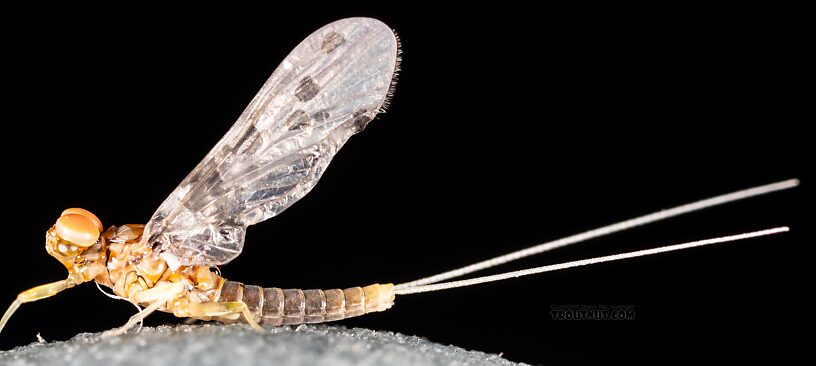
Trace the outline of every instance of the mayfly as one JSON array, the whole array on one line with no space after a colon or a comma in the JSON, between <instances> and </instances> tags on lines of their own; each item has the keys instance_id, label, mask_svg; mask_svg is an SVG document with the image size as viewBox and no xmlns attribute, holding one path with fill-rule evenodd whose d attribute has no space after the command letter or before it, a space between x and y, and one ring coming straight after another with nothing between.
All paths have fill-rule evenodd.
<instances>
[{"instance_id":1,"label":"mayfly","mask_svg":"<svg viewBox=\"0 0 816 366\"><path fill-rule=\"evenodd\" d=\"M114 226L105 229L96 215L77 207L65 210L46 234L46 251L68 268L68 278L21 292L0 320L0 331L21 304L50 297L68 288L89 281L111 288L116 297L144 307L121 327L108 331L107 335L124 333L157 309L181 317L228 322L245 322L258 330L261 324L282 325L333 321L391 308L397 295L434 291L544 272L784 232L785 227L552 265L459 281L443 281L556 248L720 204L793 187L799 182L790 180L752 188L672 208L539 245L437 275L398 285L388 283L341 289L318 290L267 288L226 280L214 267L228 263L242 252L246 228L277 215L308 193L315 185L338 150L388 106L400 64L400 48L397 36L382 21L366 18L348 18L328 24L307 37L281 63L228 132L159 207L146 224Z\"/></svg>"}]
</instances>

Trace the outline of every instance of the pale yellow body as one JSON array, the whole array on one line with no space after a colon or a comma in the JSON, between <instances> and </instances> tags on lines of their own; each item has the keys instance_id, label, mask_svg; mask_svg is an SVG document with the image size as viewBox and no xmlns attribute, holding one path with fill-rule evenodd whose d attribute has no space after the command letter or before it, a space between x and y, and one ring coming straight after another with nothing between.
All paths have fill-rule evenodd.
<instances>
[{"instance_id":1,"label":"pale yellow body","mask_svg":"<svg viewBox=\"0 0 816 366\"><path fill-rule=\"evenodd\" d=\"M85 282L93 281L111 288L117 297L144 307L123 326L103 334L108 335L120 334L129 329L156 310L172 313L177 316L226 322L242 320L259 330L259 322L274 324L294 324L335 320L390 308L394 298L394 286L390 284L351 288L343 290L287 290L249 286L226 280L206 266L182 266L171 269L158 251L142 239L144 225L126 225L108 228L103 234L101 221L93 214L83 209L72 208L64 211L56 224L46 232L46 250L63 264L69 272L67 279L29 289L19 295L0 321L0 331L20 304L52 296L63 290ZM229 291L224 289L229 282Z\"/></svg>"}]
</instances>

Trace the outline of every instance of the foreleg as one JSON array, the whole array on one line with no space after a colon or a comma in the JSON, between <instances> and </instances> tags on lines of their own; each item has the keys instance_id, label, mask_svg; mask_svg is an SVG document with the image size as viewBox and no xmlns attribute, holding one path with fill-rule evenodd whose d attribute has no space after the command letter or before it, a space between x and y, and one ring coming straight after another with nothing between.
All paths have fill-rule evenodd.
<instances>
[{"instance_id":1,"label":"foreleg","mask_svg":"<svg viewBox=\"0 0 816 366\"><path fill-rule=\"evenodd\" d=\"M103 332L101 336L104 337L115 336L123 334L137 324L141 322L148 316L160 308L168 302L173 300L183 294L184 288L184 284L180 282L160 285L155 287L135 294L131 300L137 303L150 303L145 308L130 318L127 323L120 327Z\"/></svg>"}]
</instances>

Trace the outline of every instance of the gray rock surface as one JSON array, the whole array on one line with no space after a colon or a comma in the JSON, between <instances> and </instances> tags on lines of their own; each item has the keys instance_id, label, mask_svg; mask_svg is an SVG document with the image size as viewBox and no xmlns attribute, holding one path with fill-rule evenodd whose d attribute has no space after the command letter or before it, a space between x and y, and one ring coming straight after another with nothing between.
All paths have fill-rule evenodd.
<instances>
[{"instance_id":1,"label":"gray rock surface","mask_svg":"<svg viewBox=\"0 0 816 366\"><path fill-rule=\"evenodd\" d=\"M268 328L263 332L256 332L243 325L206 324L173 326L145 327L137 334L127 334L120 337L101 338L96 334L81 334L65 342L35 343L0 353L0 364L17 366L28 365L80 365L84 366L103 365L170 365L174 366L195 365L200 366L221 365L518 365L495 355L437 344L418 337L380 331L324 325Z\"/></svg>"}]
</instances>

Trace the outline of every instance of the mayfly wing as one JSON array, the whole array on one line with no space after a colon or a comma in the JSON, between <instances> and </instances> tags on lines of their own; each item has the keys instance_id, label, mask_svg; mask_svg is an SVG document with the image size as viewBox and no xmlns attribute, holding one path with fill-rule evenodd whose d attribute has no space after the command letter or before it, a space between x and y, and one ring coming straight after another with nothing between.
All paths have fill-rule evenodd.
<instances>
[{"instance_id":1,"label":"mayfly wing","mask_svg":"<svg viewBox=\"0 0 816 366\"><path fill-rule=\"evenodd\" d=\"M350 136L362 130L387 103L395 71L398 66L398 41L390 28L378 20L366 18L349 18L326 25L302 41L281 63L228 132L159 207L147 224L144 237L158 250L171 266L184 265L215 265L227 263L242 252L246 227L275 216L308 193L314 186L334 155Z\"/></svg>"}]
</instances>

